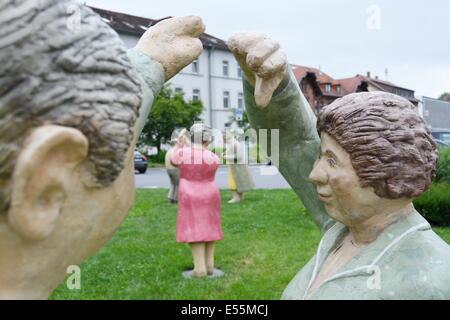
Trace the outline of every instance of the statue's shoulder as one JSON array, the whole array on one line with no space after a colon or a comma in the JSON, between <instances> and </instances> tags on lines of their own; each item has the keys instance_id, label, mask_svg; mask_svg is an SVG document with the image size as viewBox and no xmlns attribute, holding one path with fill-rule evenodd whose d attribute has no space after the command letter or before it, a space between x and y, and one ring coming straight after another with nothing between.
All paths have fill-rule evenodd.
<instances>
[{"instance_id":1,"label":"statue's shoulder","mask_svg":"<svg viewBox=\"0 0 450 320\"><path fill-rule=\"evenodd\" d=\"M440 258L440 260L450 263L450 245L445 242L441 237L432 230L432 228L427 228L429 229L419 231L414 233L407 240L406 238L401 247L405 250L409 250L415 247L419 254L424 257L435 258Z\"/></svg>"},{"instance_id":2,"label":"statue's shoulder","mask_svg":"<svg viewBox=\"0 0 450 320\"><path fill-rule=\"evenodd\" d=\"M313 256L306 265L301 268L287 286L282 294L281 299L284 300L295 300L302 299L303 296L311 279L314 267L315 256Z\"/></svg>"},{"instance_id":3,"label":"statue's shoulder","mask_svg":"<svg viewBox=\"0 0 450 320\"><path fill-rule=\"evenodd\" d=\"M431 229L412 233L408 238L401 241L390 257L388 257L389 265L395 273L395 279L400 279L398 285L402 287L404 292L408 292L412 299L450 299L450 246Z\"/></svg>"}]
</instances>

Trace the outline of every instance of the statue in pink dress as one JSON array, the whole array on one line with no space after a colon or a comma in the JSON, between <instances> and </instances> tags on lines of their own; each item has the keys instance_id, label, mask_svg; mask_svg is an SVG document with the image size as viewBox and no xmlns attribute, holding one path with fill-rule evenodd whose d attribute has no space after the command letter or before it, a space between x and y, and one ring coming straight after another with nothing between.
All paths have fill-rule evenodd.
<instances>
[{"instance_id":1,"label":"statue in pink dress","mask_svg":"<svg viewBox=\"0 0 450 320\"><path fill-rule=\"evenodd\" d=\"M222 276L223 272L214 268L214 242L222 239L222 233L220 217L220 194L214 179L219 163L219 157L207 149L213 138L211 129L203 124L197 123L192 126L190 130L192 146L185 146L182 140L172 154L171 163L179 168L180 176L178 199L178 214L176 230L176 241L182 243L189 243L191 248L194 262L194 269L183 273L183 277L215 277Z\"/></svg>"}]
</instances>

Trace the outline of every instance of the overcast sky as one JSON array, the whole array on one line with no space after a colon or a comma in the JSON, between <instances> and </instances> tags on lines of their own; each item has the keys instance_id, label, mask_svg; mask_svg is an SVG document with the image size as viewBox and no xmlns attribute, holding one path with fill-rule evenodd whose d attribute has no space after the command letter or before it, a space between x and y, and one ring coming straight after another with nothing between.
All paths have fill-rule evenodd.
<instances>
[{"instance_id":1,"label":"overcast sky","mask_svg":"<svg viewBox=\"0 0 450 320\"><path fill-rule=\"evenodd\" d=\"M291 63L317 67L334 78L345 78L371 71L372 75L378 75L381 79L385 79L385 69L388 68L388 80L398 85L415 90L417 96L422 95L436 97L445 91L450 91L450 0L376 0L372 1L362 0L236 0L215 1L211 0L163 0L159 1L139 0L85 0L88 5L115 11L156 19L168 16L195 15L201 16L206 26L207 33L225 40L235 31L252 30L263 32L280 42Z\"/></svg>"}]
</instances>

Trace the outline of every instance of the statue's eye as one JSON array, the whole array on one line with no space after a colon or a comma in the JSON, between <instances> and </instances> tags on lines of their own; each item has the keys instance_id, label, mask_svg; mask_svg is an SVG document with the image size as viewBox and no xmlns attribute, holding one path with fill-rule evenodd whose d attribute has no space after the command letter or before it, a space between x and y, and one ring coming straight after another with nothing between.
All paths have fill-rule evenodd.
<instances>
[{"instance_id":1,"label":"statue's eye","mask_svg":"<svg viewBox=\"0 0 450 320\"><path fill-rule=\"evenodd\" d=\"M332 167L336 167L337 163L335 159L333 158L327 158L327 160L328 164Z\"/></svg>"}]
</instances>

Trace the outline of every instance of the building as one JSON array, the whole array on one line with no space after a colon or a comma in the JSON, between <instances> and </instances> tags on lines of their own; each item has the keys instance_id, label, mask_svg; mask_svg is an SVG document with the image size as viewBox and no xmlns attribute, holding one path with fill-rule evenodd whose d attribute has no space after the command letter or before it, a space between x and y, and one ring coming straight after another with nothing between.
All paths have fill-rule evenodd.
<instances>
[{"instance_id":1,"label":"building","mask_svg":"<svg viewBox=\"0 0 450 320\"><path fill-rule=\"evenodd\" d=\"M370 72L365 76L359 74L354 77L342 79L334 79L330 76L326 74L319 69L297 65L292 65L293 72L306 98L315 112L316 112L322 107L331 103L338 98L356 92L360 92L383 91L399 95L411 101L414 105L418 106L419 100L415 98L413 90L400 87L390 82L381 80L377 77L371 77Z\"/></svg>"},{"instance_id":2,"label":"building","mask_svg":"<svg viewBox=\"0 0 450 320\"><path fill-rule=\"evenodd\" d=\"M234 114L236 109L244 109L244 104L242 82L242 73L233 55L228 49L225 41L205 33L199 37L204 46L204 50L200 57L174 77L168 81L173 90L184 93L186 99L201 100L205 108L202 118L207 124L216 129L223 130L226 124ZM91 8L96 12L117 32L128 48L134 47L139 39L148 28L162 20L156 20L95 8Z\"/></svg>"},{"instance_id":3,"label":"building","mask_svg":"<svg viewBox=\"0 0 450 320\"><path fill-rule=\"evenodd\" d=\"M446 132L446 138L440 140L444 140L450 143L450 102L445 101L423 96L419 104L419 109L425 121L431 128L433 132L441 131Z\"/></svg>"}]
</instances>

